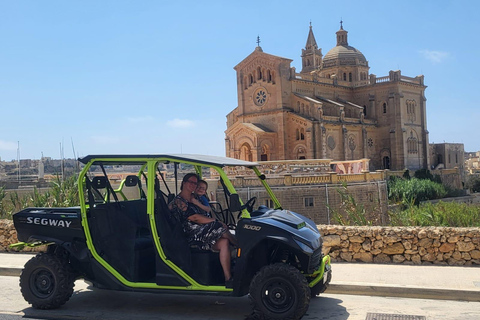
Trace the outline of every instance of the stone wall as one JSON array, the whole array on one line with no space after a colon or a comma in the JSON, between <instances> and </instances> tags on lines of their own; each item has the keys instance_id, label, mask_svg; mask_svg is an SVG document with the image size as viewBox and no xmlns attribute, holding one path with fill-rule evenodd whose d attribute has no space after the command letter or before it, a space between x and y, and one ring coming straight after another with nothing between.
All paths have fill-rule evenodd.
<instances>
[{"instance_id":1,"label":"stone wall","mask_svg":"<svg viewBox=\"0 0 480 320\"><path fill-rule=\"evenodd\" d=\"M408 264L464 265L480 265L480 228L423 227L346 227L334 225L319 225L318 227L324 239L324 253L329 253L333 261L350 262L385 263Z\"/></svg>"},{"instance_id":2,"label":"stone wall","mask_svg":"<svg viewBox=\"0 0 480 320\"><path fill-rule=\"evenodd\" d=\"M19 242L17 238L17 234L13 224L13 221L4 219L0 219L0 252L10 252L19 251L16 249L11 249L8 245ZM33 248L26 247L21 251L26 252L37 252L45 250L45 246L40 246Z\"/></svg>"},{"instance_id":3,"label":"stone wall","mask_svg":"<svg viewBox=\"0 0 480 320\"><path fill-rule=\"evenodd\" d=\"M400 264L425 264L448 265L480 265L480 228L418 227L347 227L335 225L317 225L324 239L324 253L329 253L333 261L342 262L389 263ZM7 247L13 243L18 242L12 220L0 220L0 252L16 251ZM45 248L39 247L37 248L26 248L22 251L41 251Z\"/></svg>"}]
</instances>

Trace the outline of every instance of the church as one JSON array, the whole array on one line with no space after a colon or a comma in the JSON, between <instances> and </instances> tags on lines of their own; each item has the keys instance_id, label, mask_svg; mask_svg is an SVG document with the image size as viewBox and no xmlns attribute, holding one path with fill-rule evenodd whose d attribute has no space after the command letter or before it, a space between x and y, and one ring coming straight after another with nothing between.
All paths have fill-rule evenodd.
<instances>
[{"instance_id":1,"label":"church","mask_svg":"<svg viewBox=\"0 0 480 320\"><path fill-rule=\"evenodd\" d=\"M429 168L429 145L426 121L426 105L424 76L409 77L402 75L400 70L389 71L388 75L379 77L369 73L369 62L359 50L349 44L348 33L340 22L340 28L336 33L336 46L324 55L316 42L313 30L310 24L305 48L301 50L302 68L300 72L290 65L293 60L265 53L258 44L254 51L236 66L238 106L227 115L226 146L226 156L251 161L270 161L304 159L330 159L334 161L345 161L369 159L370 170L388 169L395 170Z\"/></svg>"}]
</instances>

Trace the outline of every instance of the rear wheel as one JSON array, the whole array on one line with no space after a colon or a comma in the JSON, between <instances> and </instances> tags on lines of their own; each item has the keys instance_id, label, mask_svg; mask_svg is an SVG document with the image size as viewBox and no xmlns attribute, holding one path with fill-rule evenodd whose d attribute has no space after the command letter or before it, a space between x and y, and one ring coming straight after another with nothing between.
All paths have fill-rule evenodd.
<instances>
[{"instance_id":1,"label":"rear wheel","mask_svg":"<svg viewBox=\"0 0 480 320\"><path fill-rule=\"evenodd\" d=\"M264 319L300 319L306 312L308 308L310 299L310 289L306 280L299 270L289 265L282 263L275 263L277 264L268 265L262 268L254 277L250 285L250 296L252 300L254 314L259 316Z\"/></svg>"},{"instance_id":2,"label":"rear wheel","mask_svg":"<svg viewBox=\"0 0 480 320\"><path fill-rule=\"evenodd\" d=\"M22 294L26 301L30 303L34 308L43 309L52 309L57 308L67 302L73 293L74 281L75 277L67 261L54 255L41 253L29 260L26 264L20 276L20 285Z\"/></svg>"}]
</instances>

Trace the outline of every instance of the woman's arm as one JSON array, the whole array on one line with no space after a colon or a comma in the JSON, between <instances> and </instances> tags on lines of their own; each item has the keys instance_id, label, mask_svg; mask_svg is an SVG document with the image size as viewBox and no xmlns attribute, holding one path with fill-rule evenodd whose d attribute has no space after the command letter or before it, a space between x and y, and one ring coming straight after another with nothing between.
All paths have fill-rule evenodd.
<instances>
[{"instance_id":1,"label":"woman's arm","mask_svg":"<svg viewBox=\"0 0 480 320\"><path fill-rule=\"evenodd\" d=\"M216 221L217 220L208 217L202 214L193 214L188 217L188 220L198 224L205 224Z\"/></svg>"}]
</instances>

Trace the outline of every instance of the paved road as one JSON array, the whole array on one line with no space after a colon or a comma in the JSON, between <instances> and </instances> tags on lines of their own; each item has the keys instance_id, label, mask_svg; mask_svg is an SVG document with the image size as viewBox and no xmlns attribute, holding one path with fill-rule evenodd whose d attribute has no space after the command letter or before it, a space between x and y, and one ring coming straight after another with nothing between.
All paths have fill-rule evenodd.
<instances>
[{"instance_id":1,"label":"paved road","mask_svg":"<svg viewBox=\"0 0 480 320\"><path fill-rule=\"evenodd\" d=\"M0 277L0 320L41 319L59 320L80 319L94 320L98 319L113 320L154 320L180 320L187 319L192 320L217 319L235 320L246 319L250 312L250 308L248 298L233 298L178 295L145 294L99 290L90 290L83 281L76 281L74 296L62 307L55 310L37 310L32 308L23 300L18 285L18 277ZM480 320L480 302L465 302L455 301L375 297L368 296L339 295L326 294L320 298L312 299L307 315L302 319L309 320L320 320L324 319L335 320L365 320L367 313L376 313L426 316L426 320Z\"/></svg>"}]
</instances>

